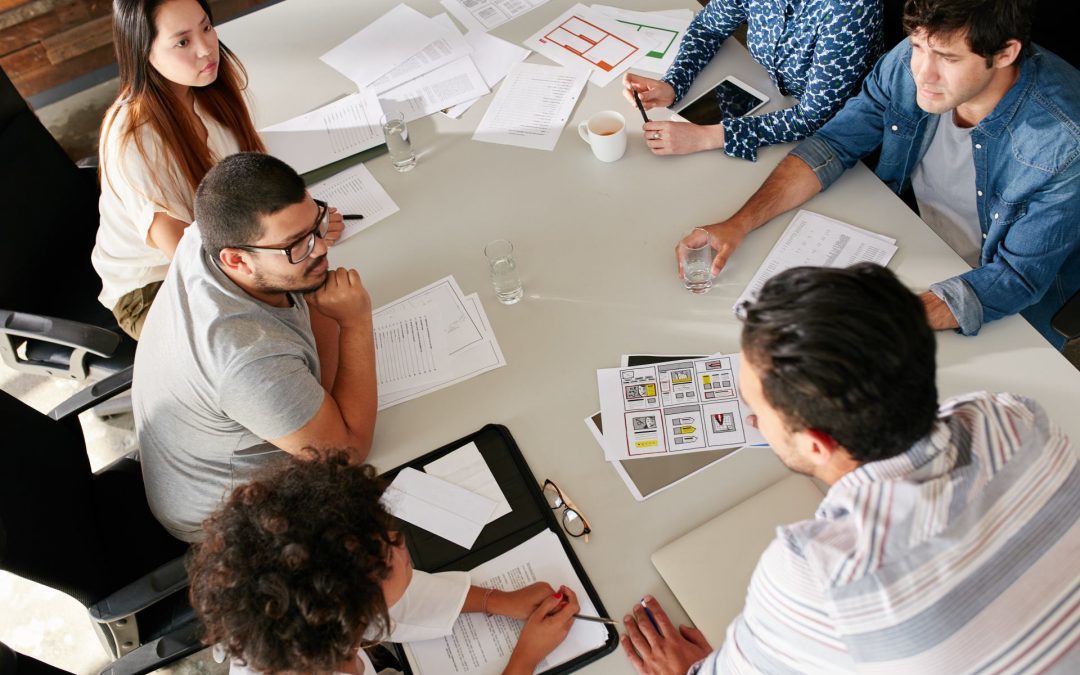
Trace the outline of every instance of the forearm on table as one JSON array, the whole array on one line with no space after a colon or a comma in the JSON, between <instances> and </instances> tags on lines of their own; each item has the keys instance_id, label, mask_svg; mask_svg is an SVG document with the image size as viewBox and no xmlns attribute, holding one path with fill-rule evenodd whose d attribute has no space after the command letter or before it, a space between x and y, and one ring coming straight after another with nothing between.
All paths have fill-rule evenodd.
<instances>
[{"instance_id":1,"label":"forearm on table","mask_svg":"<svg viewBox=\"0 0 1080 675\"><path fill-rule=\"evenodd\" d=\"M321 383L328 392L333 390L338 368L340 332L338 323L322 314L316 308L309 304L310 323L315 341L320 364Z\"/></svg>"},{"instance_id":2,"label":"forearm on table","mask_svg":"<svg viewBox=\"0 0 1080 675\"><path fill-rule=\"evenodd\" d=\"M330 391L337 405L344 423L353 441L353 450L361 454L357 459L364 459L370 449L374 431L377 408L377 388L374 345L371 319L369 315L363 320L340 328L337 366L333 387Z\"/></svg>"},{"instance_id":3,"label":"forearm on table","mask_svg":"<svg viewBox=\"0 0 1080 675\"><path fill-rule=\"evenodd\" d=\"M762 185L734 215L730 220L743 228L744 232L750 232L778 215L803 204L820 191L821 185L814 171L800 158L788 155L774 170Z\"/></svg>"}]
</instances>

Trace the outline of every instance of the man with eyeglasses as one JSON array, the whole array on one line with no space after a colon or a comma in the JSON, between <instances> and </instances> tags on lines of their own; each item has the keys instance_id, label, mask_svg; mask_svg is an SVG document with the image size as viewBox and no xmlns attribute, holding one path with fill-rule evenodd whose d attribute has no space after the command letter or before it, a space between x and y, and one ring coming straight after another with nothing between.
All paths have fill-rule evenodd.
<instances>
[{"instance_id":1,"label":"man with eyeglasses","mask_svg":"<svg viewBox=\"0 0 1080 675\"><path fill-rule=\"evenodd\" d=\"M675 626L651 595L624 618L623 650L640 675L720 675L724 673L1079 673L1080 665L1080 580L1076 568L1080 543L1080 466L1076 447L1035 401L1015 394L974 392L938 402L934 339L920 301L887 269L866 262L847 269L796 267L771 278L748 308L741 338L739 388L776 456L792 471L815 477L830 487L811 519L777 528L775 537L757 562L740 615L729 626L720 649L714 651L698 629ZM715 574L723 582L722 550L738 541L716 541Z\"/></svg>"},{"instance_id":2,"label":"man with eyeglasses","mask_svg":"<svg viewBox=\"0 0 1080 675\"><path fill-rule=\"evenodd\" d=\"M205 176L195 195L195 226L188 228L146 321L136 354L133 388L133 406L148 500L155 515L173 535L188 542L201 539L201 522L218 507L227 493L256 472L308 447L348 448L360 462L370 450L376 415L377 399L370 299L356 270L328 268L327 253L328 205L311 197L296 172L278 159L257 153L241 153L225 158Z\"/></svg>"}]
</instances>

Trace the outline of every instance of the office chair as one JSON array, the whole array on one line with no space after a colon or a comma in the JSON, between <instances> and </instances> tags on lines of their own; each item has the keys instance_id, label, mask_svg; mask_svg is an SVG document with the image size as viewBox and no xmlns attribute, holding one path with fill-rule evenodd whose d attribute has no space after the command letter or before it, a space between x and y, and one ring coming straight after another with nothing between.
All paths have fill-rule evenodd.
<instances>
[{"instance_id":1,"label":"office chair","mask_svg":"<svg viewBox=\"0 0 1080 675\"><path fill-rule=\"evenodd\" d=\"M42 662L29 656L16 652L0 641L0 675L68 675L68 671L60 669Z\"/></svg>"},{"instance_id":2,"label":"office chair","mask_svg":"<svg viewBox=\"0 0 1080 675\"><path fill-rule=\"evenodd\" d=\"M1055 331L1064 336L1069 340L1080 338L1080 291L1073 295L1051 319L1051 326Z\"/></svg>"},{"instance_id":3,"label":"office chair","mask_svg":"<svg viewBox=\"0 0 1080 675\"><path fill-rule=\"evenodd\" d=\"M4 264L0 266L0 358L14 369L31 373L63 376L80 380L104 378L132 365L135 342L119 330L112 313L96 300L102 285L90 261L98 224L96 171L78 169L28 106L4 72L0 69L0 195Z\"/></svg>"},{"instance_id":4,"label":"office chair","mask_svg":"<svg viewBox=\"0 0 1080 675\"><path fill-rule=\"evenodd\" d=\"M0 391L0 417L5 423L4 469L0 472L0 569L65 592L86 606L96 631L115 661L101 673L131 675L149 672L201 649L200 628L187 599L188 578L183 564L187 545L170 536L150 513L138 463L125 457L96 474L91 472L77 414L97 403L99 398L85 392L78 403L66 402L51 419ZM104 397L117 389L107 379L95 386ZM130 369L115 377L130 381Z\"/></svg>"}]
</instances>

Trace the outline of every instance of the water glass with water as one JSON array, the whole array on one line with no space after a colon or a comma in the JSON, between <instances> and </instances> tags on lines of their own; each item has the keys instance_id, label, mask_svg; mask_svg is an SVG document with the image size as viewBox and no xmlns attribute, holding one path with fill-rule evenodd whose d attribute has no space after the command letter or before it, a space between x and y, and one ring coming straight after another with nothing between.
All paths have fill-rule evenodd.
<instances>
[{"instance_id":1,"label":"water glass with water","mask_svg":"<svg viewBox=\"0 0 1080 675\"><path fill-rule=\"evenodd\" d=\"M510 241L499 239L488 243L483 250L488 262L491 281L498 299L502 304L510 305L519 301L523 296L523 287L513 255L513 247Z\"/></svg>"},{"instance_id":2,"label":"water glass with water","mask_svg":"<svg viewBox=\"0 0 1080 675\"><path fill-rule=\"evenodd\" d=\"M692 293L699 294L706 293L711 289L713 281L712 265L715 255L708 232L701 228L696 229L679 243L679 255L682 262L683 279L685 288Z\"/></svg>"},{"instance_id":3,"label":"water glass with water","mask_svg":"<svg viewBox=\"0 0 1080 675\"><path fill-rule=\"evenodd\" d=\"M382 117L382 128L392 164L397 171L402 172L410 171L416 164L416 155L409 138L408 129L402 112L391 112Z\"/></svg>"}]
</instances>

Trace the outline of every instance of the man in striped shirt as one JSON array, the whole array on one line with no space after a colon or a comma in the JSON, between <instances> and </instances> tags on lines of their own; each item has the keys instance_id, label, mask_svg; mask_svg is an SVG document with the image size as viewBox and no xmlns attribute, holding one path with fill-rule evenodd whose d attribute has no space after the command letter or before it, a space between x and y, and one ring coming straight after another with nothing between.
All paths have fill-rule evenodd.
<instances>
[{"instance_id":1,"label":"man in striped shirt","mask_svg":"<svg viewBox=\"0 0 1080 675\"><path fill-rule=\"evenodd\" d=\"M1080 672L1080 475L1076 448L1034 401L1010 394L973 393L936 404L934 341L919 300L885 268L863 264L844 270L796 267L770 280L748 310L742 338L741 392L756 413L758 426L780 459L791 469L817 478L831 486L813 519L780 528L754 572L742 614L729 627L723 647L714 652L699 631L684 626L677 630L653 598L646 599L657 628L639 607L627 620L623 648L640 674L764 672L978 673Z\"/></svg>"}]
</instances>

